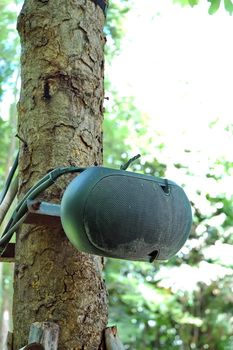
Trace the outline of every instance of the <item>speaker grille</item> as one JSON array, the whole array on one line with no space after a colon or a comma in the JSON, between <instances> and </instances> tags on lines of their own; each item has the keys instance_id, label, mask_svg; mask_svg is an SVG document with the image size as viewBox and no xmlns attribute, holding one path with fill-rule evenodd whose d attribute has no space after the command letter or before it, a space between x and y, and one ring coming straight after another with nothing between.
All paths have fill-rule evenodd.
<instances>
[{"instance_id":1,"label":"speaker grille","mask_svg":"<svg viewBox=\"0 0 233 350\"><path fill-rule=\"evenodd\" d=\"M76 248L89 253L131 260L153 261L154 259L163 260L169 259L179 251L188 237L191 228L192 218L190 203L182 188L170 181L134 173L101 167L91 167L74 179L67 188L63 196L61 204L61 214L62 224L67 235Z\"/></svg>"},{"instance_id":2,"label":"speaker grille","mask_svg":"<svg viewBox=\"0 0 233 350\"><path fill-rule=\"evenodd\" d=\"M168 242L170 247L178 246L182 239L180 229L177 237L174 219L174 212L172 206L175 190L170 188L169 194L166 194L157 182L141 178L141 179L128 176L111 175L101 179L94 187L89 195L85 208L84 219L86 232L91 242L97 247L117 255L117 256L126 254L133 259L134 257L138 259L140 254L142 258L154 251L163 251Z\"/></svg>"}]
</instances>

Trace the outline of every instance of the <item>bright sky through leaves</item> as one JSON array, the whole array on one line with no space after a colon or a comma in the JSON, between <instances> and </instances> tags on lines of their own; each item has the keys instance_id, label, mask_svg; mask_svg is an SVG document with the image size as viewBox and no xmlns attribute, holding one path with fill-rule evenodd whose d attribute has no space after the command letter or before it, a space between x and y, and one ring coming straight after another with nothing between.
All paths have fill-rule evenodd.
<instances>
[{"instance_id":1,"label":"bright sky through leaves","mask_svg":"<svg viewBox=\"0 0 233 350\"><path fill-rule=\"evenodd\" d=\"M233 29L232 17L222 8L213 16L208 15L208 2L204 1L194 8L175 6L168 0L152 0L138 1L134 0L134 9L130 11L125 27L126 31L121 53L108 68L112 83L122 96L135 96L136 105L147 120L148 125L144 144L137 142L136 137L129 140L131 147L135 149L135 154L140 152L140 147L147 147L148 155L159 158L155 147L161 142L165 144L159 160L167 165L166 177L170 178L180 184L184 184L189 199L193 201L204 215L212 216L213 210L206 198L207 192L214 197L222 194L226 197L232 195L232 167L227 176L222 164L217 165L216 160L221 159L233 163L232 144L232 133L226 132L226 126L233 123L233 105L232 101L233 83L233 48L231 44ZM175 273L172 267L170 272L166 269L167 277L163 275L165 287L174 286L182 291L184 280L186 284L185 289L194 290L202 278L207 284L220 276L231 273L231 269L213 264L211 274L209 265L204 261L191 273L191 267L185 265ZM204 252L204 256L216 257L216 250L223 260L227 249L232 252L232 246L216 242L212 249ZM225 213L212 218L220 228L225 218ZM211 167L222 180L216 181L206 176L211 172ZM200 244L198 240L192 240L181 250L185 255L191 248L191 242ZM204 241L206 228L199 226L199 234ZM183 170L176 167L176 163L186 166ZM154 144L149 144L148 139L154 140ZM193 283L189 282L192 275ZM148 290L145 290L146 295L148 298ZM205 280L208 275L209 281Z\"/></svg>"},{"instance_id":2,"label":"bright sky through leaves","mask_svg":"<svg viewBox=\"0 0 233 350\"><path fill-rule=\"evenodd\" d=\"M233 121L233 105L232 101L233 81L233 52L232 43L233 24L232 17L222 9L213 16L208 15L208 3L204 2L193 8L176 6L168 0L147 0L143 1L135 1L134 8L129 14L125 27L126 35L122 45L122 53L116 58L111 66L110 76L113 83L122 95L135 95L137 105L141 111L149 114L152 126L166 136L166 146L172 148L177 147L177 151L181 148L205 149L208 153L215 152L219 154L227 152L229 144L222 134L222 130L219 129L219 134L209 132L209 123L218 119L222 125Z\"/></svg>"}]
</instances>

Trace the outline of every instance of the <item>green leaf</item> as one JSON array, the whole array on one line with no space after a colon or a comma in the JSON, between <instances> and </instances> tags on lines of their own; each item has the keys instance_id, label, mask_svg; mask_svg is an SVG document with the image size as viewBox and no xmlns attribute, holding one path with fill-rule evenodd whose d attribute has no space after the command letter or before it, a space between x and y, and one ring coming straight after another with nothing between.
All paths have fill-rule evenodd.
<instances>
[{"instance_id":1,"label":"green leaf","mask_svg":"<svg viewBox=\"0 0 233 350\"><path fill-rule=\"evenodd\" d=\"M192 7L198 4L199 2L199 0L173 0L173 3L178 3L182 6L187 6L187 5Z\"/></svg>"},{"instance_id":2,"label":"green leaf","mask_svg":"<svg viewBox=\"0 0 233 350\"><path fill-rule=\"evenodd\" d=\"M198 4L199 2L199 0L188 0L189 3L191 7L192 7Z\"/></svg>"},{"instance_id":3,"label":"green leaf","mask_svg":"<svg viewBox=\"0 0 233 350\"><path fill-rule=\"evenodd\" d=\"M229 12L230 15L232 15L233 11L233 5L231 0L224 0L224 5L227 12Z\"/></svg>"},{"instance_id":4,"label":"green leaf","mask_svg":"<svg viewBox=\"0 0 233 350\"><path fill-rule=\"evenodd\" d=\"M221 0L207 0L211 3L210 7L208 11L210 15L211 15L217 12L220 6L220 4Z\"/></svg>"}]
</instances>

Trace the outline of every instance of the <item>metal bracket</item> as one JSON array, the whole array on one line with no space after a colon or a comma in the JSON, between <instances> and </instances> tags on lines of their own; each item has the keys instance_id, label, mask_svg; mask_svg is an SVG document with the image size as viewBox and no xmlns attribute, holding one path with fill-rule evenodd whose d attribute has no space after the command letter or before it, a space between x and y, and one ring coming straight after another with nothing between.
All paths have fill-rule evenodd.
<instances>
[{"instance_id":1,"label":"metal bracket","mask_svg":"<svg viewBox=\"0 0 233 350\"><path fill-rule=\"evenodd\" d=\"M28 340L28 345L18 350L57 350L58 348L59 328L58 324L51 322L36 322L31 325Z\"/></svg>"},{"instance_id":2,"label":"metal bracket","mask_svg":"<svg viewBox=\"0 0 233 350\"><path fill-rule=\"evenodd\" d=\"M26 217L25 223L29 224L33 224L42 225L53 227L57 227L61 226L60 211L60 205L58 204L45 202L38 200L28 200L27 202L28 212L27 219Z\"/></svg>"},{"instance_id":3,"label":"metal bracket","mask_svg":"<svg viewBox=\"0 0 233 350\"><path fill-rule=\"evenodd\" d=\"M26 346L18 350L45 350L44 346L38 343L33 343L26 345Z\"/></svg>"},{"instance_id":4,"label":"metal bracket","mask_svg":"<svg viewBox=\"0 0 233 350\"><path fill-rule=\"evenodd\" d=\"M15 261L14 257L15 259L15 243L8 243L8 244L3 252L0 257L0 262L13 262Z\"/></svg>"},{"instance_id":5,"label":"metal bracket","mask_svg":"<svg viewBox=\"0 0 233 350\"><path fill-rule=\"evenodd\" d=\"M28 200L27 203L28 213L24 223L27 224L45 225L46 226L53 227L62 228L60 216L60 205L52 203L44 202L37 200ZM0 257L0 262L15 262L15 243L8 243L8 244Z\"/></svg>"}]
</instances>

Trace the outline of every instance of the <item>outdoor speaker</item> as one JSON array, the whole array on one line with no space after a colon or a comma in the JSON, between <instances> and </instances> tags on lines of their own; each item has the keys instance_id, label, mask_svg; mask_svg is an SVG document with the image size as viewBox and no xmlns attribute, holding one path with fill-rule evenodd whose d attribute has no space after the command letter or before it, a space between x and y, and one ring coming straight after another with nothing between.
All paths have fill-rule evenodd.
<instances>
[{"instance_id":1,"label":"outdoor speaker","mask_svg":"<svg viewBox=\"0 0 233 350\"><path fill-rule=\"evenodd\" d=\"M61 202L61 217L62 225L67 236L75 247L84 252L109 257L131 260L148 261L169 259L179 251L187 239L191 228L192 218L190 203L183 189L174 182L151 176L120 170L111 169L103 167L90 167L73 179L66 189Z\"/></svg>"}]
</instances>

